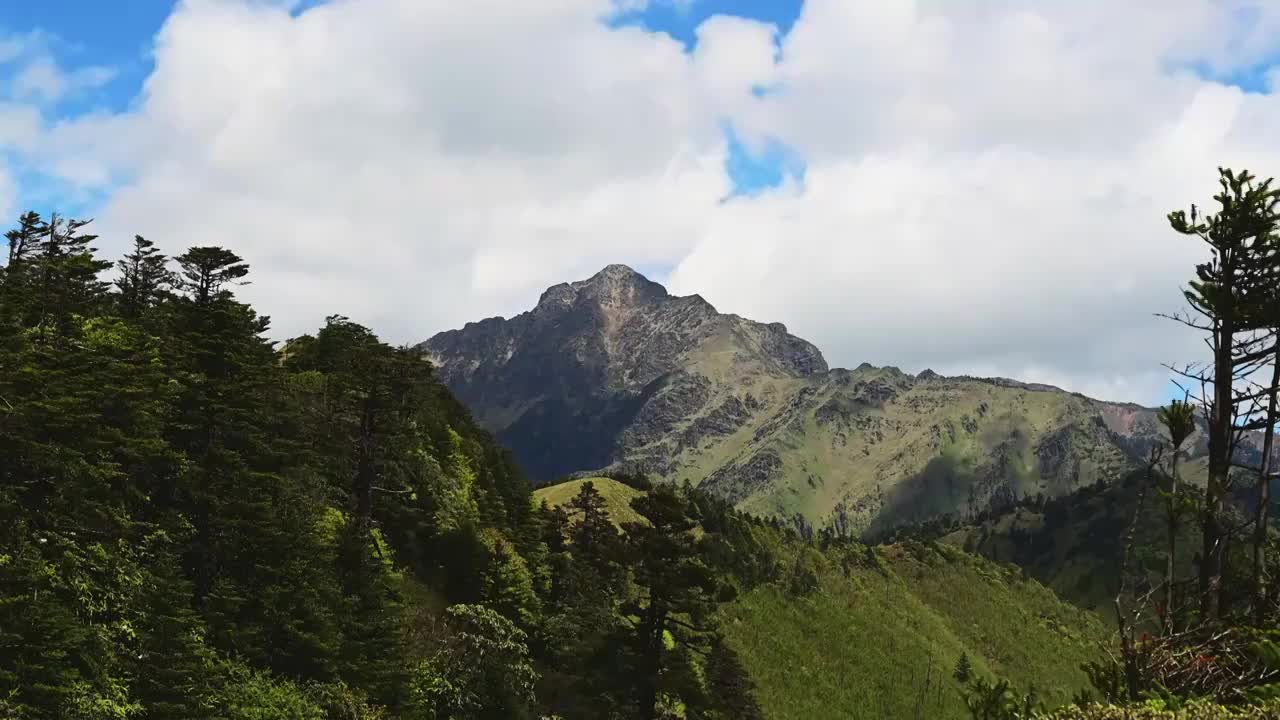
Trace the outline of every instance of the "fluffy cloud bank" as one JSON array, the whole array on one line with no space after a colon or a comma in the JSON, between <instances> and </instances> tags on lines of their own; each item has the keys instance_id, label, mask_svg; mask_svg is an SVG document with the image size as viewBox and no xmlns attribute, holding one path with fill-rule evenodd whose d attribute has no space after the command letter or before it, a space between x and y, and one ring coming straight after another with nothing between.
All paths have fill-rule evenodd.
<instances>
[{"instance_id":1,"label":"fluffy cloud bank","mask_svg":"<svg viewBox=\"0 0 1280 720\"><path fill-rule=\"evenodd\" d=\"M98 231L119 240L141 232L169 249L214 242L239 250L254 265L254 283L243 292L274 318L281 337L309 330L333 311L348 314L398 341L412 341L480 317L525 309L549 283L586 276L610 261L663 270L674 292L699 292L723 310L778 321L823 347L833 364L873 363L1040 380L1104 397L1156 402L1165 394L1160 363L1196 357L1197 341L1151 313L1176 308L1179 287L1202 250L1166 229L1165 212L1209 197L1219 163L1280 175L1280 92L1248 93L1211 79L1255 71L1280 49L1280 5L1239 0L1024 2L811 0L778 48L775 27L739 18L716 17L700 25L692 53L665 35L603 22L619 5L609 0L335 1L297 13L262 0L190 0L179 4L155 40L155 70L129 112L83 116L44 127L28 153L75 186L107 192ZM767 192L734 196L726 171L725 123L731 123L749 151L782 142L805 159L806 176ZM21 114L0 109L0 133L31 133Z\"/></svg>"}]
</instances>

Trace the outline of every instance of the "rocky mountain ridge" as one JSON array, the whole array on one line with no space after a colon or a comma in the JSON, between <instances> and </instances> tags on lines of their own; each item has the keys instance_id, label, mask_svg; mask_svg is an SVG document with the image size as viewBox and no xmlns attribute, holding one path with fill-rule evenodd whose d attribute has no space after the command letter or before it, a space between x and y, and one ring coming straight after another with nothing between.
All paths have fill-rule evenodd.
<instances>
[{"instance_id":1,"label":"rocky mountain ridge","mask_svg":"<svg viewBox=\"0 0 1280 720\"><path fill-rule=\"evenodd\" d=\"M945 377L928 370L912 376L892 367L829 368L819 350L778 323L762 323L719 312L699 295L678 297L624 265L610 265L589 279L548 288L533 309L509 319L491 318L434 336L419 346L451 389L539 481L582 471L623 471L702 485L750 511L873 530L946 512L976 511L997 502L1038 494L1057 496L1102 479L1117 478L1131 470L1161 433L1154 409L1100 401L1053 387L999 378Z\"/></svg>"}]
</instances>

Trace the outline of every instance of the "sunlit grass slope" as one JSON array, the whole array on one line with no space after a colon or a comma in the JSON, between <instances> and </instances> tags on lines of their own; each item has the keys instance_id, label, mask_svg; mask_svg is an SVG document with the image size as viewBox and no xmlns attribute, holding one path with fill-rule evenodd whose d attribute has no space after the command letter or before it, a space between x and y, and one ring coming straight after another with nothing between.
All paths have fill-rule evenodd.
<instances>
[{"instance_id":1,"label":"sunlit grass slope","mask_svg":"<svg viewBox=\"0 0 1280 720\"><path fill-rule=\"evenodd\" d=\"M825 557L818 562L819 589L801 598L772 583L746 593L724 612L725 632L757 684L761 703L769 718L967 718L952 672L961 653L967 653L977 673L1007 678L1023 690L1032 686L1052 705L1062 704L1089 683L1079 665L1098 656L1107 632L1096 617L1059 601L1052 592L1018 572L943 545L909 545L873 549L869 558L841 568Z\"/></svg>"},{"instance_id":2,"label":"sunlit grass slope","mask_svg":"<svg viewBox=\"0 0 1280 720\"><path fill-rule=\"evenodd\" d=\"M591 483L606 501L609 515L617 525L642 519L630 506L631 500L641 495L641 491L613 479L601 477L594 477L570 481L537 489L534 493L534 504L540 504L545 500L550 507L557 507L566 504L578 494L585 483Z\"/></svg>"},{"instance_id":3,"label":"sunlit grass slope","mask_svg":"<svg viewBox=\"0 0 1280 720\"><path fill-rule=\"evenodd\" d=\"M766 717L777 720L827 718L967 718L953 671L961 653L967 654L976 672L1009 680L1022 690L1032 687L1052 706L1067 702L1075 692L1089 686L1080 664L1100 657L1109 633L1097 615L1060 601L1054 593L1012 566L995 563L945 543L906 543L875 548L851 542L821 550L764 524L751 526L752 543L775 559L771 579L747 590L721 610L723 632L754 680ZM628 503L641 492L608 478L591 478L618 523L637 517ZM537 490L534 501L558 505L568 502L588 480L577 480Z\"/></svg>"}]
</instances>

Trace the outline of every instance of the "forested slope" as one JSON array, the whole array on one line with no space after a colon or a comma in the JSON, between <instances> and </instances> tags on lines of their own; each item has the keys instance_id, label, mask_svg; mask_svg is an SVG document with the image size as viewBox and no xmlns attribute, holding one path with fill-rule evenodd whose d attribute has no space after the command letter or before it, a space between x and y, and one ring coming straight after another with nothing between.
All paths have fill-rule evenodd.
<instances>
[{"instance_id":1,"label":"forested slope","mask_svg":"<svg viewBox=\"0 0 1280 720\"><path fill-rule=\"evenodd\" d=\"M373 704L426 713L432 705L433 650L449 632L408 633L410 610L450 603L486 603L516 620L522 603L534 603L531 576L522 559L537 544L528 487L521 473L412 353L388 347L362 327L335 316L315 337L296 338L279 353L265 337L269 322L233 296L249 269L230 250L195 247L170 262L143 238L118 266L115 288L100 279L111 264L96 258L82 223L26 215L8 237L8 258L0 278L0 527L0 717L115 718L313 717L324 706ZM501 616L501 633L520 632Z\"/></svg>"},{"instance_id":2,"label":"forested slope","mask_svg":"<svg viewBox=\"0 0 1280 720\"><path fill-rule=\"evenodd\" d=\"M1090 684L1080 665L1099 656L1109 636L1098 617L1061 602L1052 592L1010 566L993 563L944 544L911 542L874 548L847 541L808 542L769 523L747 523L751 544L763 549L773 560L769 581L741 584L742 594L719 610L724 634L758 688L759 701L768 718L964 718L968 716L954 670L962 654L976 675L1008 678L1020 688L1036 688L1040 697L1052 705L1063 704ZM591 482L602 497L635 496L638 490L606 477L565 483L538 490L535 495L553 505L568 503L565 490ZM609 513L627 512L619 503L607 503Z\"/></svg>"}]
</instances>

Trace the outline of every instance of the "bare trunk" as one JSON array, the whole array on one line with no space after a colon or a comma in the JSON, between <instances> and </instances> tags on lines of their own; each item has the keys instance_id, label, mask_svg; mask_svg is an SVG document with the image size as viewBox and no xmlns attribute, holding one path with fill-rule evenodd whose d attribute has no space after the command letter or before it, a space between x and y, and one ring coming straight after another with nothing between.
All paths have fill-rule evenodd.
<instances>
[{"instance_id":1,"label":"bare trunk","mask_svg":"<svg viewBox=\"0 0 1280 720\"><path fill-rule=\"evenodd\" d=\"M1165 633L1171 635L1175 628L1174 624L1175 602L1175 564L1176 544L1178 528L1178 492L1179 488L1178 461L1180 449L1175 447L1171 463L1171 481L1170 496L1167 504L1168 518L1168 528L1167 551L1165 579L1165 606L1163 616L1163 622Z\"/></svg>"},{"instance_id":2,"label":"bare trunk","mask_svg":"<svg viewBox=\"0 0 1280 720\"><path fill-rule=\"evenodd\" d=\"M356 506L356 520L362 533L366 532L371 525L373 482L376 471L374 466L372 449L373 439L373 412L370 400L366 399L361 417L360 436L358 448L357 468L354 491Z\"/></svg>"},{"instance_id":3,"label":"bare trunk","mask_svg":"<svg viewBox=\"0 0 1280 720\"><path fill-rule=\"evenodd\" d=\"M1158 445L1152 452L1147 468L1145 482L1140 486L1133 515L1126 531L1122 551L1118 592L1114 599L1114 605L1121 644L1121 651L1127 691L1131 701L1138 701L1141 691L1141 675L1134 636L1134 627L1125 608L1124 596L1127 591L1127 582L1138 522L1142 514L1148 486L1154 482L1154 471L1159 462L1161 452Z\"/></svg>"},{"instance_id":4,"label":"bare trunk","mask_svg":"<svg viewBox=\"0 0 1280 720\"><path fill-rule=\"evenodd\" d=\"M1275 428L1277 417L1277 392L1280 388L1280 337L1276 344L1271 391L1266 415L1267 426L1264 432L1263 456L1261 461L1253 544L1254 616L1259 625L1264 621L1266 610L1267 584L1265 554L1269 517L1270 491L1270 476L1274 472L1273 451Z\"/></svg>"},{"instance_id":5,"label":"bare trunk","mask_svg":"<svg viewBox=\"0 0 1280 720\"><path fill-rule=\"evenodd\" d=\"M639 696L641 720L653 720L657 719L658 677L661 671L661 657L666 619L666 615L651 598L650 603L646 641L644 667L644 675L641 679L640 698Z\"/></svg>"},{"instance_id":6,"label":"bare trunk","mask_svg":"<svg viewBox=\"0 0 1280 720\"><path fill-rule=\"evenodd\" d=\"M1233 346L1235 335L1233 308L1223 308L1215 333L1214 404L1209 423L1209 475L1206 486L1202 521L1203 543L1200 573L1201 621L1215 622L1219 617L1223 543L1222 512L1223 496L1229 484L1234 401L1233 392L1234 373ZM1230 277L1234 270L1224 267L1224 275ZM1223 289L1228 297L1234 288L1228 287Z\"/></svg>"}]
</instances>

